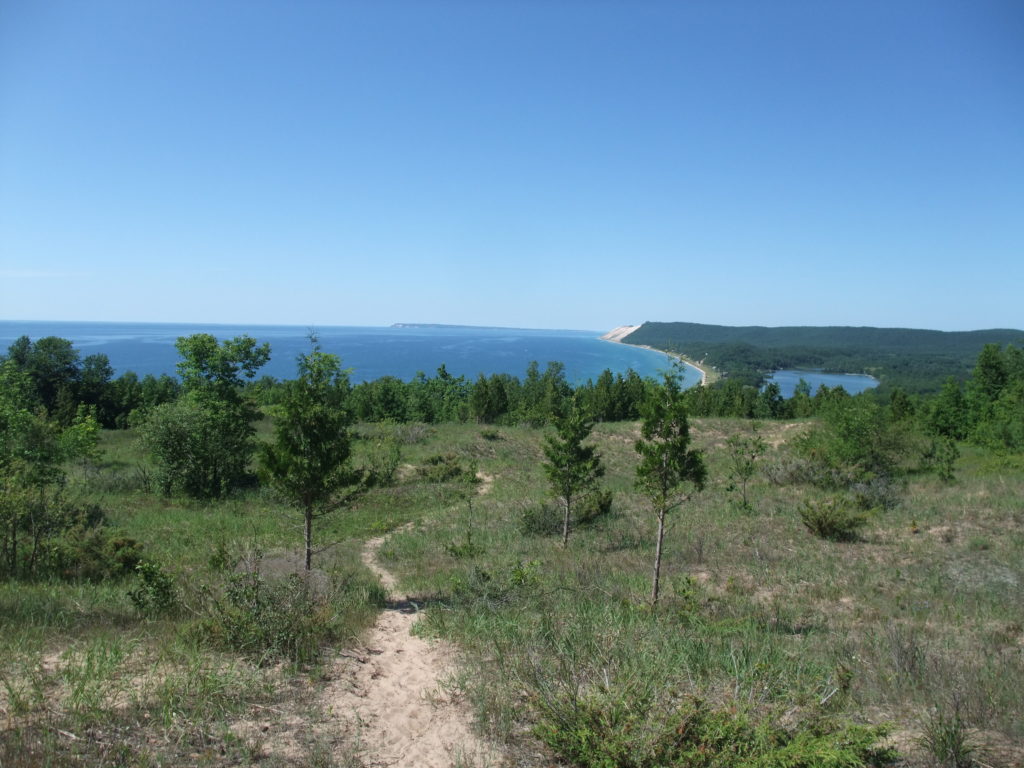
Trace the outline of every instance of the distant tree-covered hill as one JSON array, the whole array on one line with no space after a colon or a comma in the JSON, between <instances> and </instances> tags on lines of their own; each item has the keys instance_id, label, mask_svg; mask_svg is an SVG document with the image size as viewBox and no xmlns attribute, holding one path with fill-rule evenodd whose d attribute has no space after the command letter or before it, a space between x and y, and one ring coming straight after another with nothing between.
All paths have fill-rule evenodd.
<instances>
[{"instance_id":1,"label":"distant tree-covered hill","mask_svg":"<svg viewBox=\"0 0 1024 768\"><path fill-rule=\"evenodd\" d=\"M988 343L1020 345L1024 340L1024 330L1000 329L954 332L900 328L795 326L789 327L735 327L682 322L647 322L624 338L624 342L678 353L713 366L726 376L757 384L771 371L786 368L820 369L829 372L866 373L878 377L885 389L899 387L911 392L937 392L948 375L964 380L974 365L983 346Z\"/></svg>"}]
</instances>

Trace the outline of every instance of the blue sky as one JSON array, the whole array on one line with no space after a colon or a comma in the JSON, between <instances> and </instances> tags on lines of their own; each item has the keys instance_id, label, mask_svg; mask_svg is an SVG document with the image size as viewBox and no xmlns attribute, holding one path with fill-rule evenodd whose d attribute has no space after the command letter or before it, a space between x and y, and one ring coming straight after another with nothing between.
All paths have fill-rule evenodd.
<instances>
[{"instance_id":1,"label":"blue sky","mask_svg":"<svg viewBox=\"0 0 1024 768\"><path fill-rule=\"evenodd\" d=\"M0 8L0 319L183 321L315 325L381 325L420 322L597 329L652 320L747 325L862 325L968 329L1024 326L1024 7L1019 0L712 1L331 2L6 0Z\"/></svg>"}]
</instances>

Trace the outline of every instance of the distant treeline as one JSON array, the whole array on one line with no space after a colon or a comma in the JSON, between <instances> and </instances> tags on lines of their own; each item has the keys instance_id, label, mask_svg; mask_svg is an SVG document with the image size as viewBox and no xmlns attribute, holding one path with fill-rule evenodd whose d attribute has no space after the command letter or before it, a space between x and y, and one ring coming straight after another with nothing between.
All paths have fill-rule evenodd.
<instances>
[{"instance_id":1,"label":"distant treeline","mask_svg":"<svg viewBox=\"0 0 1024 768\"><path fill-rule=\"evenodd\" d=\"M433 377L420 372L409 382L389 376L351 386L344 402L353 419L362 422L432 422L473 421L484 424L546 424L576 401L593 421L637 420L651 391L662 384L630 370L623 374L606 370L596 379L574 387L566 380L563 363L550 362L543 368L531 362L523 378L506 374L480 375L474 380L450 374L442 364ZM130 371L116 378L105 354L82 357L70 341L50 336L34 342L24 336L12 344L0 364L18 373L32 391L26 395L55 422L68 427L87 410L103 428L121 429L143 421L158 406L178 400L184 389L176 377L139 377ZM857 397L885 407L896 420L912 418L929 432L954 439L972 438L997 446L1024 448L1024 354L1019 347L990 344L982 346L964 382L948 375L935 396L912 394L897 386L884 395L872 390ZM806 418L851 398L841 387L820 387L815 392L802 380L792 398L784 399L777 384L758 387L735 375L711 385L692 387L683 394L691 416L766 419ZM254 406L269 407L281 401L291 382L267 376L254 378L261 361L242 375L229 370L241 395Z\"/></svg>"},{"instance_id":2,"label":"distant treeline","mask_svg":"<svg viewBox=\"0 0 1024 768\"><path fill-rule=\"evenodd\" d=\"M626 343L644 345L679 354L712 365L726 377L759 387L770 372L781 369L812 369L833 372L870 374L880 379L883 396L898 388L910 393L934 393L939 391L946 377L952 376L963 383L985 344L1020 344L1024 339L1024 330L1003 329L957 332L893 328L849 327L733 327L680 322L670 323L647 322L624 339Z\"/></svg>"}]
</instances>

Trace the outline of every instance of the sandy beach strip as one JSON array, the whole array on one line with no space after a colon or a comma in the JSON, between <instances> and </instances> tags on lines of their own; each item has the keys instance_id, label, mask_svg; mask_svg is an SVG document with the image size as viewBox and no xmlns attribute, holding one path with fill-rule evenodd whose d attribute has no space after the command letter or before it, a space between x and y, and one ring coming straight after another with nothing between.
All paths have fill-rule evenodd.
<instances>
[{"instance_id":1,"label":"sandy beach strip","mask_svg":"<svg viewBox=\"0 0 1024 768\"><path fill-rule=\"evenodd\" d=\"M644 349L661 353L677 359L697 369L701 374L701 386L707 386L709 376L707 370L699 364L683 355L654 348L648 345L630 344L633 346ZM617 343L628 343L623 340L642 326L636 325L624 325L615 328L600 337L601 340Z\"/></svg>"}]
</instances>

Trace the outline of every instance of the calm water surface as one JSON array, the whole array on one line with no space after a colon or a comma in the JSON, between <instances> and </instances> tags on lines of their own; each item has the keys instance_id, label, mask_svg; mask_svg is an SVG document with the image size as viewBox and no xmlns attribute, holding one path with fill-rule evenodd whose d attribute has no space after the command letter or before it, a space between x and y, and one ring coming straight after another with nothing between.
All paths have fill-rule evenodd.
<instances>
[{"instance_id":1,"label":"calm water surface","mask_svg":"<svg viewBox=\"0 0 1024 768\"><path fill-rule=\"evenodd\" d=\"M565 364L567 379L574 384L596 378L606 368L621 374L631 368L642 376L657 377L670 366L665 354L600 340L598 331L415 327L395 328L352 327L316 327L323 350L340 355L344 366L352 369L352 381L358 382L390 375L409 381L419 370L432 377L442 363L452 375L475 378L478 374L507 373L522 378L530 361L538 361L542 370L550 360ZM257 375L294 378L296 357L309 349L307 326L250 326L120 323L25 322L4 321L0 323L0 350L5 350L17 338L26 334L33 340L53 335L71 340L83 356L100 353L107 355L117 375L131 369L140 375L174 374L179 357L173 345L178 337L198 333L210 333L222 340L244 334L271 345L271 360ZM689 366L685 369L684 386L699 384L700 372Z\"/></svg>"},{"instance_id":2,"label":"calm water surface","mask_svg":"<svg viewBox=\"0 0 1024 768\"><path fill-rule=\"evenodd\" d=\"M830 388L841 386L852 395L879 386L879 381L873 377L859 374L845 374L825 373L818 371L780 370L768 377L768 382L773 382L778 384L784 399L792 397L801 378L809 383L812 396L822 384Z\"/></svg>"}]
</instances>

